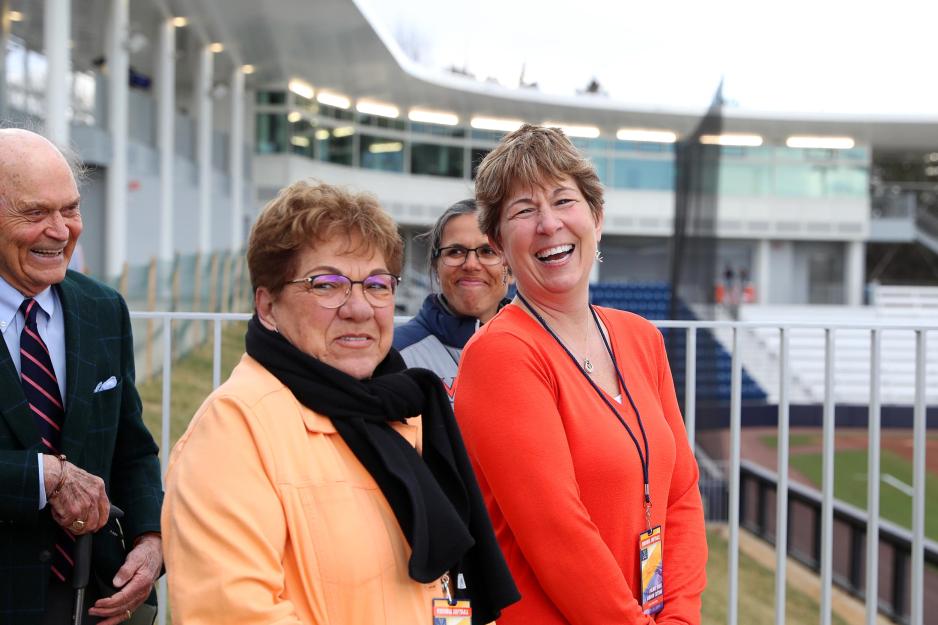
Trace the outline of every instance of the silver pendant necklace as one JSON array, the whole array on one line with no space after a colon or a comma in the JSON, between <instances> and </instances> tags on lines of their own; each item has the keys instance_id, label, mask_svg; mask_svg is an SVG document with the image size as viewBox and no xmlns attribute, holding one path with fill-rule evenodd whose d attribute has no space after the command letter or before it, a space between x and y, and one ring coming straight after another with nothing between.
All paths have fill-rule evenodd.
<instances>
[{"instance_id":1,"label":"silver pendant necklace","mask_svg":"<svg viewBox=\"0 0 938 625\"><path fill-rule=\"evenodd\" d=\"M519 292L517 296L522 303L527 307L535 318L553 337L564 349L569 355L575 364L579 364L580 368L588 375L593 375L595 367L590 358L590 344L589 346L591 320L587 318L585 354L582 360L578 360L566 344L554 331L534 308ZM594 321L598 326L599 322L591 306L588 305L589 309Z\"/></svg>"},{"instance_id":2,"label":"silver pendant necklace","mask_svg":"<svg viewBox=\"0 0 938 625\"><path fill-rule=\"evenodd\" d=\"M592 375L594 371L594 367L591 361L590 356L589 342L590 338L590 320L591 319L587 318L586 341L586 354L582 362L582 368L587 374Z\"/></svg>"}]
</instances>

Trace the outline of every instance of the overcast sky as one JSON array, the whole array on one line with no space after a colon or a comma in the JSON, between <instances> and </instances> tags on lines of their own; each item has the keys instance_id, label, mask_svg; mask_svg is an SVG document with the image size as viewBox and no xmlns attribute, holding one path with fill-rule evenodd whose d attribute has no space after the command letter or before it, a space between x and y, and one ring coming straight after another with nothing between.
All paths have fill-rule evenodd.
<instances>
[{"instance_id":1,"label":"overcast sky","mask_svg":"<svg viewBox=\"0 0 938 625\"><path fill-rule=\"evenodd\" d=\"M852 0L792 0L769 2L758 0L583 0L568 3L518 0L361 0L408 49L417 49L421 63L438 69L453 65L466 68L479 78L494 77L503 85L516 86L524 65L526 82L536 82L544 93L572 94L595 76L611 98L627 103L698 108L707 105L722 75L725 79L724 96L742 109L764 111L926 116L938 118L938 0Z\"/></svg>"}]
</instances>

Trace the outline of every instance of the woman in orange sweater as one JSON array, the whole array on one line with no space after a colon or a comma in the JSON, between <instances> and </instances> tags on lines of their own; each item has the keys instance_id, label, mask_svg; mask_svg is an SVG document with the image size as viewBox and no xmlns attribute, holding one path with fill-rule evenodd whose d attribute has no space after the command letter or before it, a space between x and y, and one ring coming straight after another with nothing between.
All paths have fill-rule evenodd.
<instances>
[{"instance_id":1,"label":"woman in orange sweater","mask_svg":"<svg viewBox=\"0 0 938 625\"><path fill-rule=\"evenodd\" d=\"M603 192L593 167L559 130L526 125L504 138L480 165L476 185L481 229L503 254L515 277L519 295L471 339L463 353L455 397L456 413L500 544L523 599L503 612L498 624L699 624L707 550L696 463L687 440L661 335L651 323L631 313L590 306L588 284L603 225Z\"/></svg>"}]
</instances>

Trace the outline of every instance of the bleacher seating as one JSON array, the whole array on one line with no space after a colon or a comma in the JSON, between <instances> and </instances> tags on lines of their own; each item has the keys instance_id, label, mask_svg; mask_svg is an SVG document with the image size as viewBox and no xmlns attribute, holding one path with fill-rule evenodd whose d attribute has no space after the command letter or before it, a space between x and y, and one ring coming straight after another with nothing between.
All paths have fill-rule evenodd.
<instances>
[{"instance_id":1,"label":"bleacher seating","mask_svg":"<svg viewBox=\"0 0 938 625\"><path fill-rule=\"evenodd\" d=\"M630 311L651 320L668 319L671 294L670 284L663 282L647 282L643 283L599 283L591 286L591 302L598 305ZM715 338L710 330L700 328L697 332L697 353L696 384L698 401L729 401L731 385L731 356ZM679 398L683 397L685 376L686 332L682 329L663 329L672 372ZM742 398L746 401L765 401L766 393L744 368L742 379ZM682 320L693 320L698 319L692 310L679 300L675 317Z\"/></svg>"},{"instance_id":2,"label":"bleacher seating","mask_svg":"<svg viewBox=\"0 0 938 625\"><path fill-rule=\"evenodd\" d=\"M741 308L741 320L767 324L748 331L748 338L743 351L743 363L762 379L772 401L777 401L778 361L780 337L778 325L784 323L862 324L931 325L938 319L938 307L927 308L891 303L887 306L848 307L844 306L749 306ZM870 330L841 328L835 331L834 350L834 397L836 402L847 404L865 404L870 398ZM790 400L795 403L817 403L823 400L825 384L825 338L823 329L791 329L789 343ZM881 332L881 402L886 405L911 405L915 396L915 354L914 331L893 329ZM926 375L925 396L927 404L938 403L938 333L930 332L926 342Z\"/></svg>"}]
</instances>

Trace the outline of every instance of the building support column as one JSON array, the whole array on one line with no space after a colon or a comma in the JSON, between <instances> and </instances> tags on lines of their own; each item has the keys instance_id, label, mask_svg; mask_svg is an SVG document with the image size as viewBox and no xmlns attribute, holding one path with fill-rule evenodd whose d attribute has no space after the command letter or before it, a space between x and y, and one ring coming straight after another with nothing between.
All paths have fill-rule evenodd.
<instances>
[{"instance_id":1,"label":"building support column","mask_svg":"<svg viewBox=\"0 0 938 625\"><path fill-rule=\"evenodd\" d=\"M10 18L11 0L0 0L0 119L8 119L8 104L9 100L8 91L8 79L6 69L6 53L11 33L12 26L12 22Z\"/></svg>"},{"instance_id":2,"label":"building support column","mask_svg":"<svg viewBox=\"0 0 938 625\"><path fill-rule=\"evenodd\" d=\"M863 241L850 241L846 243L847 248L845 272L845 291L844 304L851 306L859 306L864 304L865 273L865 246Z\"/></svg>"},{"instance_id":3,"label":"building support column","mask_svg":"<svg viewBox=\"0 0 938 625\"><path fill-rule=\"evenodd\" d=\"M128 84L129 60L126 43L129 25L128 0L112 0L108 39L107 65L108 73L108 126L111 143L111 157L106 176L107 193L105 223L105 276L110 280L121 275L127 256L127 216L128 106L129 88Z\"/></svg>"},{"instance_id":4,"label":"building support column","mask_svg":"<svg viewBox=\"0 0 938 625\"><path fill-rule=\"evenodd\" d=\"M244 100L245 75L239 66L233 72L231 82L231 113L229 151L231 213L231 248L233 252L241 249L243 245L243 228L244 216L243 212L244 176Z\"/></svg>"},{"instance_id":5,"label":"building support column","mask_svg":"<svg viewBox=\"0 0 938 625\"><path fill-rule=\"evenodd\" d=\"M158 132L157 143L160 157L160 225L159 258L162 263L171 263L174 255L174 204L175 124L175 28L171 17L161 24L158 53Z\"/></svg>"},{"instance_id":6,"label":"building support column","mask_svg":"<svg viewBox=\"0 0 938 625\"><path fill-rule=\"evenodd\" d=\"M212 176L213 124L212 115L213 53L207 44L200 50L200 62L195 95L197 103L197 147L196 154L199 177L199 225L198 248L205 261L211 249L211 214Z\"/></svg>"},{"instance_id":7,"label":"building support column","mask_svg":"<svg viewBox=\"0 0 938 625\"><path fill-rule=\"evenodd\" d=\"M770 240L761 238L758 242L756 252L756 263L757 272L754 287L756 291L756 303L766 306L769 302L770 278L771 274L770 270L771 244Z\"/></svg>"},{"instance_id":8,"label":"building support column","mask_svg":"<svg viewBox=\"0 0 938 625\"><path fill-rule=\"evenodd\" d=\"M69 100L69 83L68 79L69 61L69 47L71 24L71 0L44 0L44 52L47 63L45 91L45 129L48 139L60 146L67 147L70 139L67 112Z\"/></svg>"}]
</instances>

